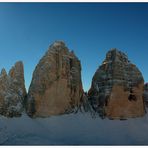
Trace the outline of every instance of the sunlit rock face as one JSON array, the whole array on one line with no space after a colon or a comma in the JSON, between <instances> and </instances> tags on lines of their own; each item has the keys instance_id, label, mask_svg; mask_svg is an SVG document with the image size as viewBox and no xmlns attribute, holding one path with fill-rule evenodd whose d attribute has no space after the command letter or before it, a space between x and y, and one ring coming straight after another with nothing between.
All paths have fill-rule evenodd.
<instances>
[{"instance_id":1,"label":"sunlit rock face","mask_svg":"<svg viewBox=\"0 0 148 148\"><path fill-rule=\"evenodd\" d=\"M144 87L144 100L147 108L148 106L148 83L146 83Z\"/></svg>"},{"instance_id":2,"label":"sunlit rock face","mask_svg":"<svg viewBox=\"0 0 148 148\"><path fill-rule=\"evenodd\" d=\"M81 79L81 65L79 60L72 51L70 52L68 48L66 46L64 42L60 41L56 41L50 46L48 50L38 63L34 71L32 81L30 86L26 105L26 109L29 116L36 117L47 117L53 115L57 115L72 112L75 108L79 107L83 95L83 91Z\"/></svg>"},{"instance_id":3,"label":"sunlit rock face","mask_svg":"<svg viewBox=\"0 0 148 148\"><path fill-rule=\"evenodd\" d=\"M102 64L97 70L93 77L91 87L88 93L89 99L93 108L99 113L101 117L105 117L106 116L113 119L123 119L131 117L139 117L144 115L145 113L143 97L143 93L144 83L143 77L141 73L136 66L129 61L127 56L122 52L116 49L111 49L106 55L106 57Z\"/></svg>"},{"instance_id":4,"label":"sunlit rock face","mask_svg":"<svg viewBox=\"0 0 148 148\"><path fill-rule=\"evenodd\" d=\"M26 93L24 77L24 71L23 64L20 60L19 62L16 62L14 66L13 66L9 72L9 74L7 74L6 70L3 68L0 75L0 114L8 117L19 116L20 116L23 110L24 105L23 107L25 96L26 98Z\"/></svg>"}]
</instances>

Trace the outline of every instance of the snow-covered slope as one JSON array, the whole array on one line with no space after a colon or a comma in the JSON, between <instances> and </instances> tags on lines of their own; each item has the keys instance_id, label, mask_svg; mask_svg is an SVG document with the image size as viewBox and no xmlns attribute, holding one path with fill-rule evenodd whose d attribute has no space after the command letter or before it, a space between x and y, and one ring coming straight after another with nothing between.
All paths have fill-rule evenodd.
<instances>
[{"instance_id":1,"label":"snow-covered slope","mask_svg":"<svg viewBox=\"0 0 148 148\"><path fill-rule=\"evenodd\" d=\"M21 117L16 118L12 118L0 117L0 144L3 145L144 145L148 144L148 115L146 114L143 118L139 118L124 120L118 120L100 119L99 117L93 118L87 113L79 113L75 114L70 114L58 116L54 116L49 118L43 118L31 119L25 114Z\"/></svg>"}]
</instances>

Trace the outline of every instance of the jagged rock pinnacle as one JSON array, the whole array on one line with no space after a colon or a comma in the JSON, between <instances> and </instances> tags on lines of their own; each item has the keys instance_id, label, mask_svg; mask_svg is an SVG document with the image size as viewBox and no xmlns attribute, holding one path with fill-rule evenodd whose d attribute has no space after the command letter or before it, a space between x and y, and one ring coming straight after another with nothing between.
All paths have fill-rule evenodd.
<instances>
[{"instance_id":1,"label":"jagged rock pinnacle","mask_svg":"<svg viewBox=\"0 0 148 148\"><path fill-rule=\"evenodd\" d=\"M9 74L6 73L5 69L2 69L0 83L0 114L4 115L5 116L11 117L16 116L20 116L23 110L23 102L26 95L26 92L24 80L24 76L23 63L19 61L19 62L16 63L15 66L13 66L9 72Z\"/></svg>"}]
</instances>

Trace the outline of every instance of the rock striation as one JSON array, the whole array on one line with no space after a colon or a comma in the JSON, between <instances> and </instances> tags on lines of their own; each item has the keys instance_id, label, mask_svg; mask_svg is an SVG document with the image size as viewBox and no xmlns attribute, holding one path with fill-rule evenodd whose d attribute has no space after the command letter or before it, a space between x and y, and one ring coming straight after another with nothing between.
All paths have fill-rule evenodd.
<instances>
[{"instance_id":1,"label":"rock striation","mask_svg":"<svg viewBox=\"0 0 148 148\"><path fill-rule=\"evenodd\" d=\"M107 116L108 118L115 119L123 119L131 117L139 117L144 115L145 113L143 97L143 92L144 82L143 77L141 73L136 66L129 61L127 56L122 52L116 49L111 49L107 54L105 59L102 64L97 70L93 77L91 87L88 93L89 99L94 110L98 112L99 113L101 117L103 117Z\"/></svg>"},{"instance_id":2,"label":"rock striation","mask_svg":"<svg viewBox=\"0 0 148 148\"><path fill-rule=\"evenodd\" d=\"M24 79L24 72L23 63L20 61L19 61L15 63L15 64L11 69L7 75L7 73L5 69L3 68L0 75L0 114L8 117L19 116L20 116L23 110L23 106L24 100L26 96L25 82Z\"/></svg>"},{"instance_id":3,"label":"rock striation","mask_svg":"<svg viewBox=\"0 0 148 148\"><path fill-rule=\"evenodd\" d=\"M81 99L83 95L83 91L81 79L81 65L79 60L75 55L73 51L70 52L68 48L66 46L64 42L60 41L56 41L50 46L48 50L38 63L33 73L33 76L32 81L30 86L26 103L26 109L29 116L34 117L47 117L53 115L57 115L71 112L80 105Z\"/></svg>"},{"instance_id":4,"label":"rock striation","mask_svg":"<svg viewBox=\"0 0 148 148\"><path fill-rule=\"evenodd\" d=\"M146 83L144 87L144 99L146 107L148 107L148 83Z\"/></svg>"}]
</instances>

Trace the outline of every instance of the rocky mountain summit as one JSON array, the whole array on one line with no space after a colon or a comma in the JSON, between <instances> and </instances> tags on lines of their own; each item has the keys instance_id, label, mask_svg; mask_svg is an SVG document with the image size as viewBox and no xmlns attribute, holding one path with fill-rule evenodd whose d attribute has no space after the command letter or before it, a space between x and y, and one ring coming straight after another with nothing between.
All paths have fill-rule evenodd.
<instances>
[{"instance_id":1,"label":"rocky mountain summit","mask_svg":"<svg viewBox=\"0 0 148 148\"><path fill-rule=\"evenodd\" d=\"M26 96L26 92L24 80L24 71L23 64L20 60L19 62L16 62L15 64L11 69L7 75L7 73L5 69L3 68L0 75L0 114L6 116L11 117L16 116L20 116L23 110L23 108L24 100Z\"/></svg>"},{"instance_id":2,"label":"rocky mountain summit","mask_svg":"<svg viewBox=\"0 0 148 148\"><path fill-rule=\"evenodd\" d=\"M26 103L26 109L29 116L34 117L47 117L51 115L57 115L65 113L69 113L79 107L83 95L83 91L81 79L81 65L79 60L75 55L73 51L70 52L68 48L66 46L64 42L60 41L56 41L50 46L48 50L38 63L33 73L33 76L32 81L30 86Z\"/></svg>"},{"instance_id":3,"label":"rocky mountain summit","mask_svg":"<svg viewBox=\"0 0 148 148\"><path fill-rule=\"evenodd\" d=\"M127 56L122 52L116 49L111 49L106 55L106 57L102 64L97 70L93 77L91 87L88 93L89 99L94 110L98 112L102 118L106 116L112 119L123 119L131 117L139 117L144 115L145 113L143 97L143 93L144 81L143 77L141 73L137 67L129 61Z\"/></svg>"}]
</instances>

